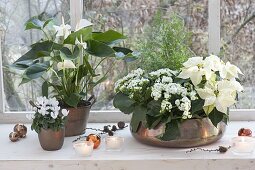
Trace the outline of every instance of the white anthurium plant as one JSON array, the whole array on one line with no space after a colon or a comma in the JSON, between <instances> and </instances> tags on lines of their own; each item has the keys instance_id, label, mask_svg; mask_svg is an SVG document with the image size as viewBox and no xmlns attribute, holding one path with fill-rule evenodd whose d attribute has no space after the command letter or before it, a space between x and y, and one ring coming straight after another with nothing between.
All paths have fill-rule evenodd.
<instances>
[{"instance_id":1,"label":"white anthurium plant","mask_svg":"<svg viewBox=\"0 0 255 170\"><path fill-rule=\"evenodd\" d=\"M49 19L42 15L38 15L28 20L25 25L27 30L35 29L40 31L44 34L39 41L32 45L30 50L13 63L9 68L19 70L19 71L15 73L21 74L22 79L21 84L29 82L36 79L40 79L43 81L42 88L42 95L48 97L48 95L56 97L62 106L69 107L76 107L88 102L83 102L92 98L87 95L93 95L93 91L94 87L102 82L106 79L109 70L105 70L103 75L99 73L100 65L105 59L110 57L127 61L133 61L139 56L128 48L120 47L120 42L126 38L125 36L113 30L109 30L105 32L93 32L93 24L87 20L83 19L78 23L75 30L71 30L71 26L65 23L63 18L61 25L55 25L54 20L50 18Z\"/></svg>"},{"instance_id":2,"label":"white anthurium plant","mask_svg":"<svg viewBox=\"0 0 255 170\"><path fill-rule=\"evenodd\" d=\"M175 71L168 69L161 69L148 73L141 69L134 70L126 76L116 82L115 89L116 95L113 102L114 106L127 114L133 113L131 124L132 131L136 132L141 122L148 128L154 128L158 125L164 123L166 127L163 136L158 136L163 140L175 139L180 134L178 131L178 124L188 119L199 119L207 117L211 120L214 126L217 127L217 124L222 121L227 124L229 108L237 102L237 93L243 91L243 86L239 83L238 75L242 73L239 68L229 63L230 62L225 63L217 56L211 55L205 58L201 57L193 57L184 62L180 71Z\"/></svg>"},{"instance_id":3,"label":"white anthurium plant","mask_svg":"<svg viewBox=\"0 0 255 170\"><path fill-rule=\"evenodd\" d=\"M67 109L61 109L59 105L59 103L56 98L49 98L43 97L38 97L36 101L37 102L34 102L30 101L30 103L33 107L34 113L28 114L26 116L29 120L33 120L32 121L31 129L37 131L35 132L40 133L42 127L44 130L51 129L57 131L59 130L65 126L66 118L69 112Z\"/></svg>"}]
</instances>

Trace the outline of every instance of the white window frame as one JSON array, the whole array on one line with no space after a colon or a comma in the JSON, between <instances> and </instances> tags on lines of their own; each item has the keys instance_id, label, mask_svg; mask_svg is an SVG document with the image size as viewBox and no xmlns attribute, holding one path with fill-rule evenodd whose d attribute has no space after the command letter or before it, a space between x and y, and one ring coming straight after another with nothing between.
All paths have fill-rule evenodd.
<instances>
[{"instance_id":1,"label":"white window frame","mask_svg":"<svg viewBox=\"0 0 255 170\"><path fill-rule=\"evenodd\" d=\"M220 44L221 46L220 37L220 0L209 0L208 5L209 18L208 19L208 48L210 54L218 54L220 51ZM25 115L30 111L24 112L5 112L4 93L3 80L2 59L2 55L0 57L0 114L0 123L16 123L18 122L29 123ZM121 112L117 110L115 111L110 111L104 110L106 111L91 111L89 121L92 122L116 122L121 120L124 121L130 121L130 115L121 114ZM230 120L237 121L237 120L244 121L255 120L255 109L230 109ZM83 4L83 0L70 0L70 4L71 22L72 28L75 28L76 23L82 18ZM0 37L2 37L2 33L0 30ZM0 42L0 48L1 46L1 40ZM0 54L1 55L1 50Z\"/></svg>"}]
</instances>

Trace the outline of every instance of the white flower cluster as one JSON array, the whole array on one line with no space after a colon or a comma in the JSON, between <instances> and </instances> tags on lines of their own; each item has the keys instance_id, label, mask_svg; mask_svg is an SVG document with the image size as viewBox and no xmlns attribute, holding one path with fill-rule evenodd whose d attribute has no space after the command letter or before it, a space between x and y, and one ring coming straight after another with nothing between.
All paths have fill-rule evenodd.
<instances>
[{"instance_id":1,"label":"white flower cluster","mask_svg":"<svg viewBox=\"0 0 255 170\"><path fill-rule=\"evenodd\" d=\"M118 91L120 91L124 93L128 93L130 98L133 98L134 94L135 93L139 93L142 89L145 84L149 83L149 81L148 79L143 77L145 71L139 68L136 70L134 70L129 74L116 82L115 87L115 92Z\"/></svg>"},{"instance_id":2,"label":"white flower cluster","mask_svg":"<svg viewBox=\"0 0 255 170\"><path fill-rule=\"evenodd\" d=\"M173 96L176 98L176 96L180 96L180 99L176 99L175 103L174 103L180 111L183 111L183 119L191 118L192 116L190 112L191 106L191 100L197 99L195 90L193 90L193 86L190 84L184 84L188 87L183 87L182 85L177 83L173 83L173 78L171 78L177 74L173 71L169 69L161 69L156 71L149 74L154 80L155 78L155 83L152 87L152 90L151 95L153 99L157 101L157 100L162 99L160 112L164 113L165 112L170 112L173 107L172 103L170 102ZM192 98L190 100L188 97Z\"/></svg>"},{"instance_id":3,"label":"white flower cluster","mask_svg":"<svg viewBox=\"0 0 255 170\"><path fill-rule=\"evenodd\" d=\"M65 109L62 109L62 110L60 109L59 104L59 102L55 99L57 98L51 98L47 99L46 97L38 97L36 102L35 103L36 107L33 108L33 109L35 112L40 114L44 116L46 115L50 115L53 119L55 119L59 116L62 116L62 118L66 117L68 115L69 111ZM26 118L30 119L34 119L34 114L31 114L26 116L28 117ZM62 115L61 113L60 115L60 111L61 110Z\"/></svg>"},{"instance_id":4,"label":"white flower cluster","mask_svg":"<svg viewBox=\"0 0 255 170\"><path fill-rule=\"evenodd\" d=\"M184 67L181 72L178 76L179 78L186 79L190 78L193 84L197 88L195 89L200 97L205 100L204 109L207 114L208 114L212 111L215 106L218 111L223 113L227 113L227 108L236 103L236 96L237 92L243 91L243 87L241 85L236 79L238 78L238 74L243 74L239 68L234 65L230 64L229 62L225 63L218 57L214 55L205 58L199 57L194 57L187 60L183 65ZM204 79L206 82L203 88L198 86Z\"/></svg>"}]
</instances>

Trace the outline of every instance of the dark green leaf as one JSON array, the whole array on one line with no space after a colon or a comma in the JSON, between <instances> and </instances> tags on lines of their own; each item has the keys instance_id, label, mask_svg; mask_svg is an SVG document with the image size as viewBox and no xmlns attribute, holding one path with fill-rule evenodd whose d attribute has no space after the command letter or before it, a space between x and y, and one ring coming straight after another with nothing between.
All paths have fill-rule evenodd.
<instances>
[{"instance_id":1,"label":"dark green leaf","mask_svg":"<svg viewBox=\"0 0 255 170\"><path fill-rule=\"evenodd\" d=\"M76 39L78 39L81 43L81 37L83 42L90 40L91 40L92 36L92 27L90 26L91 27L86 27L79 30L70 34L64 41L64 44L75 44Z\"/></svg>"},{"instance_id":2,"label":"dark green leaf","mask_svg":"<svg viewBox=\"0 0 255 170\"><path fill-rule=\"evenodd\" d=\"M129 114L133 112L134 111L134 107L135 101L134 101L131 99L126 95L120 92L116 94L114 98L113 103L114 107L117 108L121 111L126 114Z\"/></svg>"},{"instance_id":3,"label":"dark green leaf","mask_svg":"<svg viewBox=\"0 0 255 170\"><path fill-rule=\"evenodd\" d=\"M58 50L62 48L62 45L54 43L55 42L47 41L43 41L45 42L40 42L36 43L31 46L33 48L30 50L22 56L17 60L14 62L17 63L23 61L30 60L30 61L43 57L44 55L42 57L42 53L45 54L47 53L45 52L50 52L54 49Z\"/></svg>"},{"instance_id":4,"label":"dark green leaf","mask_svg":"<svg viewBox=\"0 0 255 170\"><path fill-rule=\"evenodd\" d=\"M148 111L147 114L151 116L154 116L155 117L160 115L161 113L160 114L161 105L161 101L158 100L158 101L153 100L151 101L147 104Z\"/></svg>"},{"instance_id":5,"label":"dark green leaf","mask_svg":"<svg viewBox=\"0 0 255 170\"><path fill-rule=\"evenodd\" d=\"M146 119L146 115L147 109L144 107L140 105L139 105L135 107L133 113L130 124L131 128L132 133L133 132L137 132L139 126L141 122L145 120Z\"/></svg>"},{"instance_id":6,"label":"dark green leaf","mask_svg":"<svg viewBox=\"0 0 255 170\"><path fill-rule=\"evenodd\" d=\"M209 116L208 116L211 121L216 128L218 124L218 123L222 121L224 117L225 114L220 112L215 108L214 109L212 112L210 112Z\"/></svg>"},{"instance_id":7,"label":"dark green leaf","mask_svg":"<svg viewBox=\"0 0 255 170\"><path fill-rule=\"evenodd\" d=\"M194 114L199 111L202 110L203 110L204 102L204 100L200 99L198 99L191 102L191 113Z\"/></svg>"},{"instance_id":8,"label":"dark green leaf","mask_svg":"<svg viewBox=\"0 0 255 170\"><path fill-rule=\"evenodd\" d=\"M46 80L42 85L42 96L44 96L48 98L48 83Z\"/></svg>"},{"instance_id":9,"label":"dark green leaf","mask_svg":"<svg viewBox=\"0 0 255 170\"><path fill-rule=\"evenodd\" d=\"M146 120L147 128L152 129L156 127L161 121L162 118L160 117L156 117L148 115L146 115Z\"/></svg>"},{"instance_id":10,"label":"dark green leaf","mask_svg":"<svg viewBox=\"0 0 255 170\"><path fill-rule=\"evenodd\" d=\"M94 40L89 40L88 42L87 40L88 46L89 47L85 50L90 54L98 57L109 57L114 56L115 52L111 47L101 42Z\"/></svg>"},{"instance_id":11,"label":"dark green leaf","mask_svg":"<svg viewBox=\"0 0 255 170\"><path fill-rule=\"evenodd\" d=\"M165 141L174 140L178 138L179 136L180 138L180 130L178 124L179 123L175 120L170 121L172 122L166 124L165 131L165 132L161 138L160 136L160 139Z\"/></svg>"},{"instance_id":12,"label":"dark green leaf","mask_svg":"<svg viewBox=\"0 0 255 170\"><path fill-rule=\"evenodd\" d=\"M80 95L76 93L73 93L69 96L65 96L64 101L65 103L72 107L77 107L77 106L81 99L81 96Z\"/></svg>"},{"instance_id":13,"label":"dark green leaf","mask_svg":"<svg viewBox=\"0 0 255 170\"><path fill-rule=\"evenodd\" d=\"M49 65L41 63L37 63L33 65L26 69L25 73L24 73L28 79L35 79L40 77L45 73L49 66Z\"/></svg>"},{"instance_id":14,"label":"dark green leaf","mask_svg":"<svg viewBox=\"0 0 255 170\"><path fill-rule=\"evenodd\" d=\"M31 79L23 77L19 85L19 86L23 84L27 83L31 81Z\"/></svg>"},{"instance_id":15,"label":"dark green leaf","mask_svg":"<svg viewBox=\"0 0 255 170\"><path fill-rule=\"evenodd\" d=\"M103 32L95 32L92 34L92 38L95 40L106 43L111 44L117 42L115 41L119 42L119 40L122 40L126 38L126 37L118 32L117 32L113 30L108 30L108 31L101 33Z\"/></svg>"},{"instance_id":16,"label":"dark green leaf","mask_svg":"<svg viewBox=\"0 0 255 170\"><path fill-rule=\"evenodd\" d=\"M126 55L133 52L133 51L127 48L121 47L113 47L113 50L117 51L115 52L120 52L124 54L125 55Z\"/></svg>"},{"instance_id":17,"label":"dark green leaf","mask_svg":"<svg viewBox=\"0 0 255 170\"><path fill-rule=\"evenodd\" d=\"M73 53L68 49L70 48L64 47L60 50L60 57L64 60L68 59L66 60L71 60L76 59L79 55L79 51L80 53L78 46L75 46Z\"/></svg>"}]
</instances>

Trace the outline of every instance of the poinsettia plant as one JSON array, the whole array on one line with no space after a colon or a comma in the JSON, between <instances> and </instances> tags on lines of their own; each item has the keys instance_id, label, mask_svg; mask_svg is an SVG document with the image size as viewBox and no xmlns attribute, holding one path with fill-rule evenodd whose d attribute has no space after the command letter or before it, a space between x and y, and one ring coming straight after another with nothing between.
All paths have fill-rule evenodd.
<instances>
[{"instance_id":1,"label":"poinsettia plant","mask_svg":"<svg viewBox=\"0 0 255 170\"><path fill-rule=\"evenodd\" d=\"M238 67L229 63L230 62L225 63L218 57L214 55L205 58L201 57L193 57L184 62L182 70L176 71L168 69L161 69L148 73L141 69L134 70L129 74L116 82L115 90L117 94L116 95L113 103L116 108L127 114L133 113L131 123L132 132L136 132L141 122L148 128L152 129L158 125L163 123L166 125L164 135L159 137L163 140L169 140L174 139L180 135L178 128L180 123L188 119L199 119L208 117L216 128L220 121L224 121L227 124L229 108L237 102L237 93L243 91L243 88L239 82L238 75L242 73Z\"/></svg>"},{"instance_id":2,"label":"poinsettia plant","mask_svg":"<svg viewBox=\"0 0 255 170\"><path fill-rule=\"evenodd\" d=\"M70 25L66 24L63 20L61 25L53 25L53 19L46 19L41 15L30 18L25 24L26 30L36 29L42 32L43 34L42 38L37 42L31 45L31 49L14 62L10 67L17 69L22 76L22 80L21 84L29 82L35 79L41 78L44 82L42 85L42 92L43 96L48 96L49 90L52 90L52 94L60 101L69 106L76 107L84 99L86 100L93 90L94 87L106 79L107 73L101 76L98 72L98 68L105 59L109 57L113 57L117 59L122 59L126 61L131 61L136 59L138 54L129 49L117 45L127 37L113 30L109 30L105 32L93 32L93 24L88 21L83 19L77 24L76 29L72 31ZM96 64L92 65L90 59L96 56L98 59Z\"/></svg>"}]
</instances>

